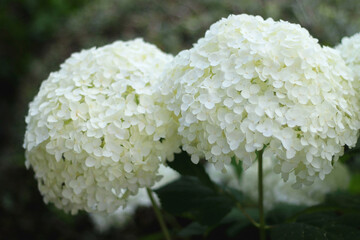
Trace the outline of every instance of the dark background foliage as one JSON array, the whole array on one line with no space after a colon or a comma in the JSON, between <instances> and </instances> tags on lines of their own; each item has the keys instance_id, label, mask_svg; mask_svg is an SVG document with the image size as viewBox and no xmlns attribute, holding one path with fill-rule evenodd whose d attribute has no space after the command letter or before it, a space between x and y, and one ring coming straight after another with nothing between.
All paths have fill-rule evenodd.
<instances>
[{"instance_id":1,"label":"dark background foliage","mask_svg":"<svg viewBox=\"0 0 360 240\"><path fill-rule=\"evenodd\" d=\"M47 78L48 74L59 69L59 65L74 52L86 48L107 44L117 39L126 40L138 37L157 45L163 50L176 55L182 49L190 48L198 38L203 36L207 28L216 21L231 14L246 13L281 19L300 24L323 44L333 46L337 44L343 36L349 36L360 31L360 2L356 0L331 0L327 1L313 0L290 1L284 0L225 0L221 1L213 0L152 1L148 0L105 0L99 1L73 0L0 0L0 77L1 81L0 96L0 149L0 239L158 239L162 239L152 211L148 209L140 209L128 227L122 230L114 229L102 234L96 232L87 214L83 213L76 216L67 215L50 205L45 205L39 193L31 170L26 170L24 164L24 154L22 143L25 129L24 118L27 113L28 104L35 95L42 81ZM360 166L356 150L348 154L353 176L350 191L354 193L360 193ZM223 233L221 229L213 232L213 238ZM245 229L243 234L253 234L253 230Z\"/></svg>"}]
</instances>

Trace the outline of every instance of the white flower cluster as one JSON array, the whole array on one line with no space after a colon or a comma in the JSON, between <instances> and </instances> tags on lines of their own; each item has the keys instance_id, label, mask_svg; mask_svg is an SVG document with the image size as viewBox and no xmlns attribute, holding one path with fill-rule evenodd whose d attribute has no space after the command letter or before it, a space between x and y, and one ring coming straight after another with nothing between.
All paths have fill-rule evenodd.
<instances>
[{"instance_id":1,"label":"white flower cluster","mask_svg":"<svg viewBox=\"0 0 360 240\"><path fill-rule=\"evenodd\" d=\"M46 202L52 202L59 208L76 213L79 209L91 212L112 212L125 205L128 196L137 194L139 188L152 186L159 178L157 174L159 166L165 159L172 160L174 152L179 151L180 139L177 134L177 124L170 111L166 109L161 95L155 86L165 65L172 60L172 56L165 54L154 46L140 39L126 42L118 41L100 48L94 48L74 54L62 64L60 70L51 74L43 83L38 94L30 105L29 113L26 118L27 128L25 136L26 160L27 167L32 167L35 172L39 188Z\"/></svg>"},{"instance_id":2,"label":"white flower cluster","mask_svg":"<svg viewBox=\"0 0 360 240\"><path fill-rule=\"evenodd\" d=\"M318 204L324 201L326 194L340 190L346 190L350 182L350 174L346 166L339 162L335 163L334 170L326 176L324 180L316 179L312 185L304 187L300 189L295 189L291 186L296 182L294 175L290 175L288 182L283 182L280 176L273 173L273 161L269 158L264 159L263 168L264 200L264 206L266 210L272 210L277 204L284 203L295 205L301 205L310 206ZM257 162L245 171L241 177L239 189L243 191L248 197L254 201L258 201L258 164Z\"/></svg>"},{"instance_id":3,"label":"white flower cluster","mask_svg":"<svg viewBox=\"0 0 360 240\"><path fill-rule=\"evenodd\" d=\"M343 152L344 145L351 147L355 145L358 135L357 131L360 127L358 102L352 85L353 79L351 71L336 51L319 45L316 40L309 35L308 31L297 25L282 21L276 22L271 19L263 20L260 16L232 15L213 24L203 37L196 43L192 49L183 51L176 56L164 75L165 81L161 89L169 109L179 116L179 133L183 138L183 149L192 155L192 160L195 164L203 157L215 164L217 169L223 169L225 165L230 163L232 157L242 161L245 168L251 165L256 156L255 152L261 150L266 146L264 156L275 156L278 160L275 169L286 181L291 173L297 176L295 187L300 187L304 184L311 184L318 176L322 179L331 172L334 163Z\"/></svg>"},{"instance_id":4,"label":"white flower cluster","mask_svg":"<svg viewBox=\"0 0 360 240\"><path fill-rule=\"evenodd\" d=\"M151 206L151 202L147 194L146 189L143 188L139 190L137 195L129 197L127 205L118 209L114 213L106 215L98 213L89 214L95 226L98 231L103 232L107 230L111 227L117 227L121 228L125 226L131 219L135 213L136 209L139 207L147 207ZM164 165L160 165L158 172L160 176L162 176L161 180L156 183L153 188L155 189L163 186L178 178L179 174L171 168ZM153 196L158 205L160 205L160 201L158 200L156 195Z\"/></svg>"},{"instance_id":5,"label":"white flower cluster","mask_svg":"<svg viewBox=\"0 0 360 240\"><path fill-rule=\"evenodd\" d=\"M354 76L354 88L358 91L360 91L360 33L358 33L350 37L344 37L341 42L342 43L335 47L340 53L345 62L350 69L352 69Z\"/></svg>"}]
</instances>

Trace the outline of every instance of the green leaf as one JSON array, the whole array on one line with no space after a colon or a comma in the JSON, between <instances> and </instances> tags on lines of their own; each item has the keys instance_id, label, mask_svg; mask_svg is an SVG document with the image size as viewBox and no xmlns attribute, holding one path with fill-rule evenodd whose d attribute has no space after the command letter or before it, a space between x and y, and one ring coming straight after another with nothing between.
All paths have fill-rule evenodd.
<instances>
[{"instance_id":1,"label":"green leaf","mask_svg":"<svg viewBox=\"0 0 360 240\"><path fill-rule=\"evenodd\" d=\"M234 200L226 195L221 194L214 189L208 186L198 179L198 178L190 176L184 176L179 179L159 189L155 190L160 199L162 207L171 214L185 216L192 218L202 224L210 226L217 224L232 208L235 204Z\"/></svg>"},{"instance_id":2,"label":"green leaf","mask_svg":"<svg viewBox=\"0 0 360 240\"><path fill-rule=\"evenodd\" d=\"M168 162L168 166L169 166L175 170L183 176L193 176L198 178L201 182L210 187L214 187L214 184L209 177L205 170L203 165L201 163L197 164L193 164L191 161L191 157L185 152L183 151L180 153L175 155L174 161L170 162Z\"/></svg>"},{"instance_id":3,"label":"green leaf","mask_svg":"<svg viewBox=\"0 0 360 240\"><path fill-rule=\"evenodd\" d=\"M145 236L143 236L139 239L142 240L162 240L164 239L164 235L163 232L158 232L150 234L149 234Z\"/></svg>"},{"instance_id":4,"label":"green leaf","mask_svg":"<svg viewBox=\"0 0 360 240\"><path fill-rule=\"evenodd\" d=\"M304 211L307 207L305 206L300 206L283 203L277 205L265 215L267 215L267 223L271 225L281 223L285 221L296 214L297 213Z\"/></svg>"},{"instance_id":5,"label":"green leaf","mask_svg":"<svg viewBox=\"0 0 360 240\"><path fill-rule=\"evenodd\" d=\"M287 224L283 224L279 225L271 229L271 239L276 240L310 240L308 239L315 240L326 240L326 232L316 227L302 223L291 223Z\"/></svg>"},{"instance_id":6,"label":"green leaf","mask_svg":"<svg viewBox=\"0 0 360 240\"><path fill-rule=\"evenodd\" d=\"M301 240L310 239L341 240L347 240L360 239L360 196L348 194L349 193L333 193L335 194L328 195L324 203L311 207L307 208L290 218L291 223L289 223L278 225L271 229L271 233L272 239L281 240Z\"/></svg>"},{"instance_id":7,"label":"green leaf","mask_svg":"<svg viewBox=\"0 0 360 240\"><path fill-rule=\"evenodd\" d=\"M350 240L359 239L360 233L358 229L343 225L332 222L326 223L326 217L321 225L322 226L313 225L306 223L301 222L295 223L290 223L279 225L271 229L271 238L275 240L306 240L310 239L315 240Z\"/></svg>"},{"instance_id":8,"label":"green leaf","mask_svg":"<svg viewBox=\"0 0 360 240\"><path fill-rule=\"evenodd\" d=\"M328 194L323 204L319 204L321 205L330 206L336 207L337 209L349 212L356 212L360 214L360 195L358 194L352 194L345 192L334 192L336 193Z\"/></svg>"},{"instance_id":9,"label":"green leaf","mask_svg":"<svg viewBox=\"0 0 360 240\"><path fill-rule=\"evenodd\" d=\"M234 237L238 235L244 228L249 226L250 225L252 226L250 222L241 211L237 208L233 208L230 213L226 215L226 217L222 220L220 224L222 225L226 225L227 227L226 232L229 237ZM253 208L247 208L246 210L249 215L256 221L258 220L258 210Z\"/></svg>"},{"instance_id":10,"label":"green leaf","mask_svg":"<svg viewBox=\"0 0 360 240\"><path fill-rule=\"evenodd\" d=\"M194 236L204 235L208 230L209 228L196 222L193 222L181 230L178 234L178 236L184 238Z\"/></svg>"},{"instance_id":11,"label":"green leaf","mask_svg":"<svg viewBox=\"0 0 360 240\"><path fill-rule=\"evenodd\" d=\"M353 213L349 213L342 216L338 217L338 222L344 225L349 226L360 229L360 214Z\"/></svg>"},{"instance_id":12,"label":"green leaf","mask_svg":"<svg viewBox=\"0 0 360 240\"><path fill-rule=\"evenodd\" d=\"M291 222L296 221L298 217L308 214L311 214L325 212L337 212L338 214L351 213L355 213L360 215L360 196L344 192L333 193L328 195L323 203L313 206L307 208L295 214L286 221Z\"/></svg>"}]
</instances>

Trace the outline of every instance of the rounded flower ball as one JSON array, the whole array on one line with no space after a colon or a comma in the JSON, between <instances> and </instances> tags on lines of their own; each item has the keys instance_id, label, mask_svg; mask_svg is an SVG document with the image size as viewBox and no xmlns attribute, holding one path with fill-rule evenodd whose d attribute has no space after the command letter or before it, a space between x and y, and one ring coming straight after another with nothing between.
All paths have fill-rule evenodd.
<instances>
[{"instance_id":1,"label":"rounded flower ball","mask_svg":"<svg viewBox=\"0 0 360 240\"><path fill-rule=\"evenodd\" d=\"M353 71L355 83L354 82L354 86L359 92L360 90L360 33L358 33L350 37L344 37L341 42L342 43L335 47L340 53L345 62L349 68Z\"/></svg>"},{"instance_id":2,"label":"rounded flower ball","mask_svg":"<svg viewBox=\"0 0 360 240\"><path fill-rule=\"evenodd\" d=\"M158 89L154 87L157 83L165 65L172 60L172 56L165 54L153 45L144 42L140 39L126 42L118 41L106 46L82 51L74 54L62 64L59 71L50 74L47 80L42 83L39 93L31 103L26 121L27 125L24 144L26 151L26 165L34 170L39 189L46 202L52 202L59 208L75 213L79 210L85 210L91 212L112 212L125 205L128 196L137 194L139 188L152 186L159 178L156 172L165 159L172 160L174 152L178 151L180 142L177 132L177 125L170 111L166 109Z\"/></svg>"},{"instance_id":3,"label":"rounded flower ball","mask_svg":"<svg viewBox=\"0 0 360 240\"><path fill-rule=\"evenodd\" d=\"M203 157L215 164L217 169L223 169L225 164L229 164L232 157L242 161L245 168L249 167L256 157L256 151L264 150L264 157L276 157L277 161L274 168L286 181L290 173L295 174L297 181L295 187L299 187L303 184L311 184L318 176L322 179L331 172L334 163L343 153L343 145L354 146L357 140L359 125L359 107L352 84L353 80L351 70L347 67L337 51L326 47L321 47L315 39L309 35L308 31L298 25L282 21L278 22L271 19L263 20L260 16L232 15L213 24L203 37L196 43L192 49L183 51L177 55L164 75L165 81L162 88L169 109L179 116L179 133L182 137L183 149L192 155L192 160L195 164Z\"/></svg>"}]
</instances>

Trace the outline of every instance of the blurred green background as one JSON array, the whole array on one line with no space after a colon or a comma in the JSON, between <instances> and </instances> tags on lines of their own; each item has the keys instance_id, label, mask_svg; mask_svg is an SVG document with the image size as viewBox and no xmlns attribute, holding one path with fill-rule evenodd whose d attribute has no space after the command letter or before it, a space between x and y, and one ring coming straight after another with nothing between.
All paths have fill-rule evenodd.
<instances>
[{"instance_id":1,"label":"blurred green background","mask_svg":"<svg viewBox=\"0 0 360 240\"><path fill-rule=\"evenodd\" d=\"M25 170L22 145L25 128L24 118L27 113L28 104L36 94L41 83L51 71L58 70L60 64L73 52L94 46L102 46L118 39L125 40L141 37L169 53L176 54L181 50L191 47L198 38L203 36L207 28L216 21L231 14L246 13L286 20L303 26L324 45L334 46L345 36L349 36L360 31L360 2L356 0L343 1L339 0L322 1L318 0L301 0L297 1L277 0L225 0L221 1L211 0L192 1L186 0L151 1L147 0L107 0L97 1L75 0L1 0L0 5L0 77L1 81L0 108L0 139L1 143L0 162L0 239L154 239L159 230L151 210L142 209L126 229L121 230L113 229L105 233L96 232L88 216L84 213L76 216L67 215L49 205L44 204L38 191L32 170ZM360 168L355 154L348 162L352 167L354 175L350 189L353 192L360 192Z\"/></svg>"}]
</instances>

